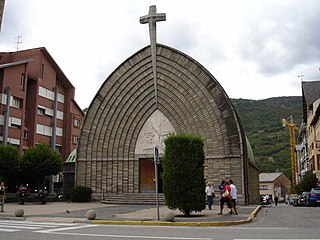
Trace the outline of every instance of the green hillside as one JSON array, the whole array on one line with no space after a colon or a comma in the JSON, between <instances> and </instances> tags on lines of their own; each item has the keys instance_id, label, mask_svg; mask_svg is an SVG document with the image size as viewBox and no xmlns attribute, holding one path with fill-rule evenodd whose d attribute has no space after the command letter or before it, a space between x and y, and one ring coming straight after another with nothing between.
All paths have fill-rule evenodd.
<instances>
[{"instance_id":1,"label":"green hillside","mask_svg":"<svg viewBox=\"0 0 320 240\"><path fill-rule=\"evenodd\" d=\"M282 126L281 119L283 118L287 118L292 114L294 122L299 127L302 117L302 98L299 96L294 96L292 97L282 97L270 98L262 100L235 99L231 99L238 114L247 136L253 148L255 159L255 164L261 172L283 172L291 180L291 164L289 134L289 129Z\"/></svg>"}]
</instances>

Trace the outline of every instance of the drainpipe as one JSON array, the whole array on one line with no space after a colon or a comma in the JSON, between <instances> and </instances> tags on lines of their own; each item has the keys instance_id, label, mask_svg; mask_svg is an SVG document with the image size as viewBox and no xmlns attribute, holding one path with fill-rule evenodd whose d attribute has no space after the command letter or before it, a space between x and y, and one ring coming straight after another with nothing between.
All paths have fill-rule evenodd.
<instances>
[{"instance_id":1,"label":"drainpipe","mask_svg":"<svg viewBox=\"0 0 320 240\"><path fill-rule=\"evenodd\" d=\"M56 143L56 130L57 114L58 96L58 88L56 87L54 87L54 98L53 113L52 126L52 130L51 145L52 149L55 149ZM54 193L54 184L53 180L54 176L52 175L51 174L50 179L49 193Z\"/></svg>"},{"instance_id":2,"label":"drainpipe","mask_svg":"<svg viewBox=\"0 0 320 240\"><path fill-rule=\"evenodd\" d=\"M5 145L7 144L8 138L9 123L10 107L11 92L11 88L10 87L6 87L5 92L7 97L6 102L6 107L4 111L4 120L3 135L3 139L2 144Z\"/></svg>"}]
</instances>

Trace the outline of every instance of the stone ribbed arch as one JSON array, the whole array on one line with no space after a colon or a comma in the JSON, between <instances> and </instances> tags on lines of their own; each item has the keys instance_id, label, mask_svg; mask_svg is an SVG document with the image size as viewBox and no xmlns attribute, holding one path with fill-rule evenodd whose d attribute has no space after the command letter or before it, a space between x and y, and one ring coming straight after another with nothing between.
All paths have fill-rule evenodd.
<instances>
[{"instance_id":1,"label":"stone ribbed arch","mask_svg":"<svg viewBox=\"0 0 320 240\"><path fill-rule=\"evenodd\" d=\"M238 118L229 98L216 79L202 66L192 58L172 48L157 44L157 73L158 105L155 104L155 94L150 47L145 47L130 57L115 70L105 81L94 98L87 112L83 126L78 147L77 172L77 184L91 186L94 197L99 198L103 190L116 193L130 193L139 192L139 156L135 155L136 143L141 129L153 113L158 110L168 119L176 132L184 132L197 134L202 136L205 142L205 175L208 180L218 183L222 178L232 177L237 184L240 195L245 195L247 181L245 177L247 165L244 136Z\"/></svg>"}]
</instances>

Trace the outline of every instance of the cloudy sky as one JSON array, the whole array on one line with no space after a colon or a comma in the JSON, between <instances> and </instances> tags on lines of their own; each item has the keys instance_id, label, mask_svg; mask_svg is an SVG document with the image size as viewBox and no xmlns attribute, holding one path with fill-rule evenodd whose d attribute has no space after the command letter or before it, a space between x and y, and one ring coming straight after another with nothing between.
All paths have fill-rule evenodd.
<instances>
[{"instance_id":1,"label":"cloudy sky","mask_svg":"<svg viewBox=\"0 0 320 240\"><path fill-rule=\"evenodd\" d=\"M119 0L115 1L97 0L6 0L0 39L0 51L16 51L18 36L21 36L19 50L41 47L46 48L76 89L76 100L81 108L88 107L99 88L112 71L130 56L149 44L148 26L139 22L139 18L147 14L150 5L156 5L158 13L166 13L167 22L157 22L157 38L158 42L172 47L184 52L199 62L214 75L231 98L258 99L281 96L301 96L301 73L304 81L313 80L320 80L320 0L270 0L266 1L250 0L199 0L195 1L175 0Z\"/></svg>"}]
</instances>

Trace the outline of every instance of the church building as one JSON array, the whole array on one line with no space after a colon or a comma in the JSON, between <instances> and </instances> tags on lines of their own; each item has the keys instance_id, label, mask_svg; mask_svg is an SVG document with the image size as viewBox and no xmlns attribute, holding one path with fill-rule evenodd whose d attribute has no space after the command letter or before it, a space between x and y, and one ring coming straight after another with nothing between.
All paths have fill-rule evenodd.
<instances>
[{"instance_id":1,"label":"church building","mask_svg":"<svg viewBox=\"0 0 320 240\"><path fill-rule=\"evenodd\" d=\"M214 182L215 190L222 179L232 179L237 187L239 203L244 204L256 203L259 198L259 175L257 169L252 166L248 158L247 146L245 134L238 116L231 101L222 87L212 74L199 63L189 56L168 46L155 43L151 36L151 44L138 51L126 60L107 78L98 91L88 109L82 128L77 150L76 173L76 184L90 187L92 191L92 199L101 200L107 195L136 194L155 193L154 145L159 147L160 160L164 152L164 139L168 134L181 132L200 135L204 140L205 162L204 168L206 181Z\"/></svg>"}]
</instances>

